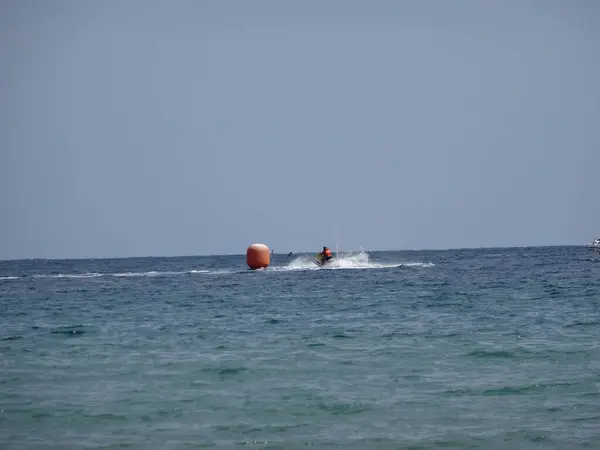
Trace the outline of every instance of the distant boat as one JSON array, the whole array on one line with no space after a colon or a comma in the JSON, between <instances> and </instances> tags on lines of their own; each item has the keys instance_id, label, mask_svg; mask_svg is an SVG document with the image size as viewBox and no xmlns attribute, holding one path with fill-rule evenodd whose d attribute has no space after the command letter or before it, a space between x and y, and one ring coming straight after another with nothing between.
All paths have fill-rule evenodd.
<instances>
[{"instance_id":1,"label":"distant boat","mask_svg":"<svg viewBox=\"0 0 600 450\"><path fill-rule=\"evenodd\" d=\"M600 250L600 237L598 238L596 238L588 243L587 247L591 249L595 249Z\"/></svg>"}]
</instances>

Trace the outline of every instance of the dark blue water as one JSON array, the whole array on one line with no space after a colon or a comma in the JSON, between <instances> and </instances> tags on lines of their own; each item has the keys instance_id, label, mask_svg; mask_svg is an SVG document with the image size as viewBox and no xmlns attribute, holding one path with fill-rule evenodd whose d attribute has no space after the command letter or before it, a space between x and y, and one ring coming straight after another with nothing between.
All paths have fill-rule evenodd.
<instances>
[{"instance_id":1,"label":"dark blue water","mask_svg":"<svg viewBox=\"0 0 600 450\"><path fill-rule=\"evenodd\" d=\"M194 448L495 449L600 449L600 258L589 249L574 247L541 248L423 252L386 252L345 256L331 269L317 269L307 257L276 256L273 266L264 271L246 271L243 256L51 261L44 260L0 262L0 449L85 448L185 449Z\"/></svg>"}]
</instances>

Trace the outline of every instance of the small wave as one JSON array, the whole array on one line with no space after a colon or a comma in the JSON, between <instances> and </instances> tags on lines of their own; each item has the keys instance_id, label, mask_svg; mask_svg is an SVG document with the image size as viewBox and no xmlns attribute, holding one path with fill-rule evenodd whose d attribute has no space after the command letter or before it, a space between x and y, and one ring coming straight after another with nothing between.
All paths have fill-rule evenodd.
<instances>
[{"instance_id":1,"label":"small wave","mask_svg":"<svg viewBox=\"0 0 600 450\"><path fill-rule=\"evenodd\" d=\"M484 390L481 395L488 396L520 395L526 395L538 393L551 389L562 388L568 388L580 384L576 381L565 381L563 382L555 382L534 384L530 385L514 386L507 386L500 388L495 388Z\"/></svg>"},{"instance_id":2,"label":"small wave","mask_svg":"<svg viewBox=\"0 0 600 450\"><path fill-rule=\"evenodd\" d=\"M357 402L349 403L335 402L337 403L321 403L317 404L318 408L333 415L351 415L358 414L369 411L373 409L371 405L364 403Z\"/></svg>"},{"instance_id":3,"label":"small wave","mask_svg":"<svg viewBox=\"0 0 600 450\"><path fill-rule=\"evenodd\" d=\"M57 327L51 330L51 334L56 334L69 336L73 336L77 335L78 336L87 333L83 325L74 325L72 326L65 326Z\"/></svg>"},{"instance_id":4,"label":"small wave","mask_svg":"<svg viewBox=\"0 0 600 450\"><path fill-rule=\"evenodd\" d=\"M516 356L514 352L503 350L477 350L470 352L467 356L475 357L480 358L512 358Z\"/></svg>"},{"instance_id":5,"label":"small wave","mask_svg":"<svg viewBox=\"0 0 600 450\"><path fill-rule=\"evenodd\" d=\"M340 333L336 333L331 336L335 339L345 339L352 338L352 336L348 334L342 332Z\"/></svg>"},{"instance_id":6,"label":"small wave","mask_svg":"<svg viewBox=\"0 0 600 450\"><path fill-rule=\"evenodd\" d=\"M456 396L471 395L472 391L468 389L454 388L452 389L444 390L442 393L443 395Z\"/></svg>"},{"instance_id":7,"label":"small wave","mask_svg":"<svg viewBox=\"0 0 600 450\"><path fill-rule=\"evenodd\" d=\"M590 320L581 320L583 321L579 321L569 324L565 325L565 328L579 327L588 326L596 326L600 325L600 321Z\"/></svg>"},{"instance_id":8,"label":"small wave","mask_svg":"<svg viewBox=\"0 0 600 450\"><path fill-rule=\"evenodd\" d=\"M14 280L19 278L20 277L10 276L2 276L4 277L0 277L0 281L7 280Z\"/></svg>"},{"instance_id":9,"label":"small wave","mask_svg":"<svg viewBox=\"0 0 600 450\"><path fill-rule=\"evenodd\" d=\"M467 357L477 358L500 359L524 359L541 360L548 358L564 357L568 355L581 355L588 356L589 354L588 350L584 349L577 349L573 350L563 349L555 349L551 348L534 350L520 347L501 350L490 350L480 349L474 350L466 354Z\"/></svg>"}]
</instances>

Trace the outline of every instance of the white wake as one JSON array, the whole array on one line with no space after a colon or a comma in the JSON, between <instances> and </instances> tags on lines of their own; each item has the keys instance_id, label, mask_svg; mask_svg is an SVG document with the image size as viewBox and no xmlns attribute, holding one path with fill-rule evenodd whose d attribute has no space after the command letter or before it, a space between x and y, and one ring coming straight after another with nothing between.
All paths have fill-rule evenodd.
<instances>
[{"instance_id":1,"label":"white wake","mask_svg":"<svg viewBox=\"0 0 600 450\"><path fill-rule=\"evenodd\" d=\"M271 266L267 270L279 271L294 270L324 270L347 269L376 269L406 267L434 267L433 263L411 262L382 262L372 261L368 252L363 251L356 253L342 253L335 255L333 260L325 266L321 267L315 263L314 255L303 255L295 257L291 257L288 261L278 265Z\"/></svg>"}]
</instances>

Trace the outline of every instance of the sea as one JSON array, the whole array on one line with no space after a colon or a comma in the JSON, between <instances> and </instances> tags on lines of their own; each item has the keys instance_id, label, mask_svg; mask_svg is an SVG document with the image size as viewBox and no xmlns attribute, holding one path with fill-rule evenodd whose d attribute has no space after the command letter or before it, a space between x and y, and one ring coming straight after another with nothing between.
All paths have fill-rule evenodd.
<instances>
[{"instance_id":1,"label":"sea","mask_svg":"<svg viewBox=\"0 0 600 450\"><path fill-rule=\"evenodd\" d=\"M249 271L244 255L187 257L69 260L0 261L0 449L350 449L566 449L600 449L600 254L581 246L429 251L342 252L330 267L318 268L309 254L274 254L268 269Z\"/></svg>"}]
</instances>

